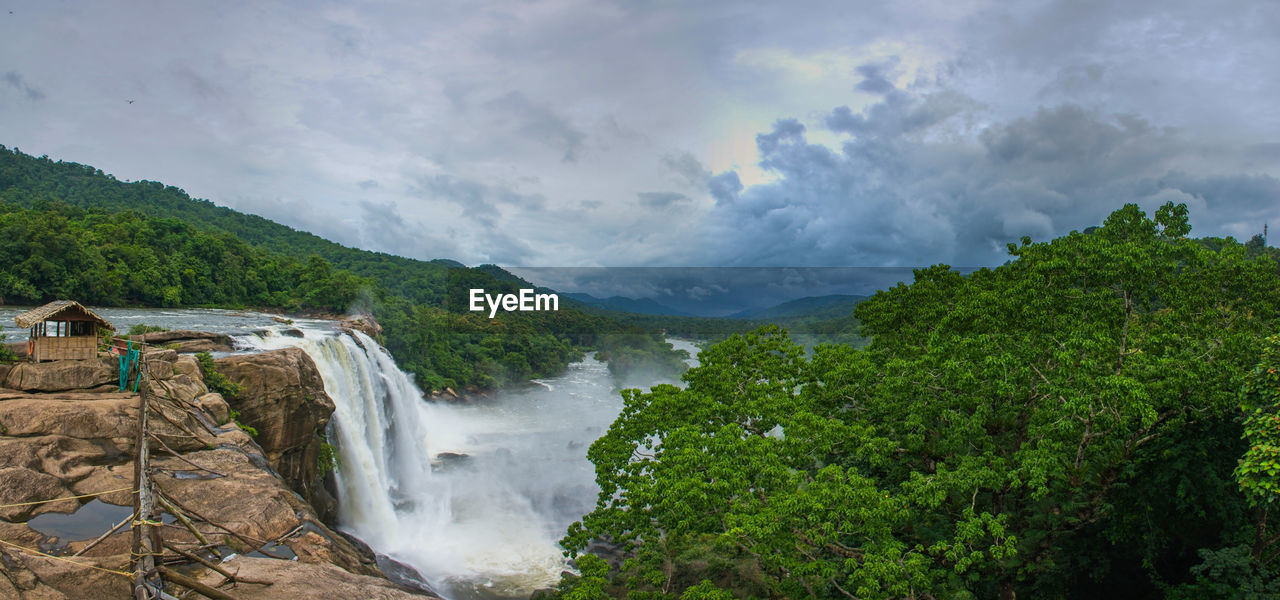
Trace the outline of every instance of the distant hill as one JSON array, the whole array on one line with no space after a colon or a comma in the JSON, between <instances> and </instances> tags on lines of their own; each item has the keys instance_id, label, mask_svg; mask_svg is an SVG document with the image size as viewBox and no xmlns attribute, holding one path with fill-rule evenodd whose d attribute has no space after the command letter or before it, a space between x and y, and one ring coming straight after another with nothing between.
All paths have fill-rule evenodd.
<instances>
[{"instance_id":1,"label":"distant hill","mask_svg":"<svg viewBox=\"0 0 1280 600\"><path fill-rule=\"evenodd\" d=\"M113 212L134 211L150 217L175 219L204 231L231 234L252 246L301 260L317 254L338 268L376 280L388 290L418 302L440 302L443 298L442 280L444 271L464 267L461 263L449 259L420 260L348 247L261 217L218 206L207 200L193 198L180 188L152 181L123 182L99 169L78 163L52 160L46 156L35 157L0 146L0 199L23 208L40 208L39 204L51 198L75 207Z\"/></svg>"},{"instance_id":2,"label":"distant hill","mask_svg":"<svg viewBox=\"0 0 1280 600\"><path fill-rule=\"evenodd\" d=\"M607 310L638 314L669 316L693 316L686 313L662 304L652 299L646 298L639 299L617 296L601 299L585 293L560 293L561 296L577 301L585 305Z\"/></svg>"},{"instance_id":3,"label":"distant hill","mask_svg":"<svg viewBox=\"0 0 1280 600\"><path fill-rule=\"evenodd\" d=\"M558 373L597 342L597 332L647 333L641 329L616 322L605 309L582 310L567 305L556 311L505 312L493 317L468 310L468 289L481 288L496 293L511 293L530 284L493 264L470 269L453 260L419 260L347 247L269 220L192 198L179 188L155 182L123 182L95 167L32 156L0 145L0 302L36 304L59 298L74 298L98 306L246 307L338 315L353 309L370 310L383 326L383 343L423 389L482 388ZM650 334L629 336L613 344L613 356L683 367L679 354Z\"/></svg>"},{"instance_id":4,"label":"distant hill","mask_svg":"<svg viewBox=\"0 0 1280 600\"><path fill-rule=\"evenodd\" d=\"M848 316L857 304L869 298L869 296L835 294L830 295L799 298L764 309L743 311L730 315L730 318L759 320L764 319L782 319L799 318L830 319Z\"/></svg>"}]
</instances>

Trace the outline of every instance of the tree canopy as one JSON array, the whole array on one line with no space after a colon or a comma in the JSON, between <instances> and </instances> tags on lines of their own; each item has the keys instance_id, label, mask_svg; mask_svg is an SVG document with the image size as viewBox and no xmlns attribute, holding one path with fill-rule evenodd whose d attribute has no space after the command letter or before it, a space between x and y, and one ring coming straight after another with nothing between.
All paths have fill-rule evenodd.
<instances>
[{"instance_id":1,"label":"tree canopy","mask_svg":"<svg viewBox=\"0 0 1280 600\"><path fill-rule=\"evenodd\" d=\"M575 555L602 544L620 549L627 559L602 572L598 564L562 584L562 595L589 589L639 598L675 598L690 590L721 589L739 597L984 598L1113 596L1158 597L1234 588L1227 580L1246 572L1262 590L1274 565L1248 549L1259 529L1270 531L1263 513L1251 510L1232 473L1242 455L1241 392L1255 370L1267 334L1276 331L1280 282L1274 256L1227 239L1210 245L1190 238L1186 208L1169 204L1150 217L1132 204L1115 211L1100 228L1046 242L1011 245L1009 263L963 276L942 265L915 271L915 281L879 293L856 309L869 347L820 346L810 359L778 328L764 328L705 349L682 389L667 385L624 392L625 407L611 429L588 450L601 488L596 509L572 527L563 544ZM1271 482L1279 474L1269 454L1250 462ZM1274 395L1255 419L1275 420ZM1254 454L1272 449L1260 440Z\"/></svg>"}]
</instances>

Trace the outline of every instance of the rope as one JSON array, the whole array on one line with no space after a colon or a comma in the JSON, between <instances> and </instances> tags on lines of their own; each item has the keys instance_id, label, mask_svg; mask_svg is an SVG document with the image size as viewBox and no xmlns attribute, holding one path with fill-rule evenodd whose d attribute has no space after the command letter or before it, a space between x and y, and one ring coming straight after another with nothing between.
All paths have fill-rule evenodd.
<instances>
[{"instance_id":1,"label":"rope","mask_svg":"<svg viewBox=\"0 0 1280 600\"><path fill-rule=\"evenodd\" d=\"M118 575L128 578L132 578L133 574L125 572L77 562L61 557L45 553L35 549L29 548L0 539L0 543L10 546L25 552L64 562L81 567Z\"/></svg>"},{"instance_id":2,"label":"rope","mask_svg":"<svg viewBox=\"0 0 1280 600\"><path fill-rule=\"evenodd\" d=\"M111 490L104 491L74 496L56 498L52 499L0 505L0 509L15 507L35 505L67 500L78 499L103 495L116 492L133 490L133 494L138 492L131 487L124 487Z\"/></svg>"}]
</instances>

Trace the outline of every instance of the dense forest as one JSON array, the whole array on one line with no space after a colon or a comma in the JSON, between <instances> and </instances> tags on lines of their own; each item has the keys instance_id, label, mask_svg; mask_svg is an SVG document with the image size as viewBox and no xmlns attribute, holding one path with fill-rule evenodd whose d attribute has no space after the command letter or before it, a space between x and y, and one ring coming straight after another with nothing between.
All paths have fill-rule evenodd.
<instances>
[{"instance_id":1,"label":"dense forest","mask_svg":"<svg viewBox=\"0 0 1280 600\"><path fill-rule=\"evenodd\" d=\"M563 543L576 558L581 576L566 576L554 594L564 598L948 598L1280 598L1280 518L1270 514L1280 498L1280 337L1280 266L1264 240L1190 239L1186 207L1165 205L1152 218L1128 204L1097 227L1047 242L1011 244L1009 263L963 276L943 265L917 270L914 281L878 293L855 310L868 346L823 345L808 356L777 326L732 336L700 353L701 366L685 373L686 386L624 391L625 407L608 432L588 449L601 489L596 509L573 526Z\"/></svg>"},{"instance_id":2,"label":"dense forest","mask_svg":"<svg viewBox=\"0 0 1280 600\"><path fill-rule=\"evenodd\" d=\"M273 222L194 199L178 188L147 181L126 183L89 166L35 157L0 147L0 304L34 305L63 297L101 306L208 307L271 309L291 313L343 314L353 309L371 312L384 327L382 342L425 389L485 387L558 373L585 349L597 347L602 334L627 334L609 343L614 356L643 359L666 371L682 368L678 353L638 324L621 323L601 311L586 312L567 302L558 312L500 314L495 320L466 310L465 293L469 287L506 292L532 286L493 266L469 268L448 260L423 261L349 248ZM612 367L624 371L635 367L633 361Z\"/></svg>"}]
</instances>

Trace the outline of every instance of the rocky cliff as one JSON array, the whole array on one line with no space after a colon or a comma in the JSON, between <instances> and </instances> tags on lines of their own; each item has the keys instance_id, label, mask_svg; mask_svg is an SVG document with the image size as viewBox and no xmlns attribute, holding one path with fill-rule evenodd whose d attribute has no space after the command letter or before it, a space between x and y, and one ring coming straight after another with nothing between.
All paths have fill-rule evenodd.
<instances>
[{"instance_id":1,"label":"rocky cliff","mask_svg":"<svg viewBox=\"0 0 1280 600\"><path fill-rule=\"evenodd\" d=\"M257 430L256 441L263 450L269 463L289 485L314 506L326 522L331 522L336 515L336 500L323 484L320 466L321 450L325 442L325 429L336 406L325 392L321 376L311 358L301 349L290 348L255 354L230 356L214 361L218 370L243 389L227 401L239 413L238 421Z\"/></svg>"},{"instance_id":2,"label":"rocky cliff","mask_svg":"<svg viewBox=\"0 0 1280 600\"><path fill-rule=\"evenodd\" d=\"M212 551L238 555L220 566L246 579L224 590L242 600L281 598L420 598L433 596L393 584L384 578L369 551L326 526L317 511L290 487L316 480L313 446L333 409L306 354L285 351L229 359L222 365L245 385L245 393L233 402L242 415L254 414L259 440L255 440L233 422L227 400L207 390L194 357L167 350L150 352L144 362L151 378L142 387L151 399L153 473L157 488L191 518L208 546L166 513L162 530L165 543L218 560ZM128 571L131 534L126 527L85 552L76 564L34 554L25 547L61 557L76 552L129 513L132 499L138 396L114 391L114 362L97 360L15 365L0 376L0 464L0 599L131 598L129 579L114 571ZM93 534L53 534L43 519L77 520ZM223 578L198 566L186 572L212 586ZM108 509L115 512L108 520L94 514Z\"/></svg>"}]
</instances>

